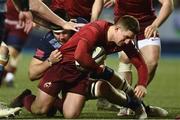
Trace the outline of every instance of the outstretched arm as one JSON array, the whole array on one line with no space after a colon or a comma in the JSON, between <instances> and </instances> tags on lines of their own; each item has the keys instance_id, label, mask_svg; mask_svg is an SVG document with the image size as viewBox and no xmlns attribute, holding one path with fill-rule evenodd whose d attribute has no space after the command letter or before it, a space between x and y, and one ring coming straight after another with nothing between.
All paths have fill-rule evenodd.
<instances>
[{"instance_id":1,"label":"outstretched arm","mask_svg":"<svg viewBox=\"0 0 180 120\"><path fill-rule=\"evenodd\" d=\"M77 31L77 28L84 26L82 24L78 24L70 22L68 22L64 20L51 11L41 0L29 0L29 9L36 13L38 15L42 18L59 26L63 27L65 29L69 29ZM18 0L13 0L16 6L16 7L20 8L21 4L22 6L22 2L18 2L18 5L16 1ZM22 9L18 9L20 10Z\"/></svg>"},{"instance_id":2,"label":"outstretched arm","mask_svg":"<svg viewBox=\"0 0 180 120\"><path fill-rule=\"evenodd\" d=\"M155 37L157 33L157 29L162 25L172 12L174 8L173 1L174 0L159 0L159 1L162 5L160 10L159 13L159 14L152 24L145 29L144 34L146 38L148 38L152 36L153 35Z\"/></svg>"}]
</instances>

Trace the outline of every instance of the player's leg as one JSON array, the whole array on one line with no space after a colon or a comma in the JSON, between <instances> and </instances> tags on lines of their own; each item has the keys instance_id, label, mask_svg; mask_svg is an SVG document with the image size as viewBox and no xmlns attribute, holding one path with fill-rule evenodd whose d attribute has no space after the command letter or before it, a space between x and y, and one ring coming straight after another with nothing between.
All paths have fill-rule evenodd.
<instances>
[{"instance_id":1,"label":"player's leg","mask_svg":"<svg viewBox=\"0 0 180 120\"><path fill-rule=\"evenodd\" d=\"M47 114L49 110L53 105L56 98L50 95L49 95L41 90L39 88L38 93L36 97L32 103L30 109L31 112L38 115L38 114L42 115L40 114ZM24 99L24 103L28 102L29 100L28 96L27 98ZM29 108L28 104L30 104L28 103L24 105L26 106L25 107L28 109L29 109L28 106Z\"/></svg>"},{"instance_id":2,"label":"player's leg","mask_svg":"<svg viewBox=\"0 0 180 120\"><path fill-rule=\"evenodd\" d=\"M148 84L153 80L158 64L158 62L160 57L161 47L160 42L160 38L156 37L156 38L145 39L138 42L138 44L141 54L142 54L146 64L147 64L149 79Z\"/></svg>"},{"instance_id":3,"label":"player's leg","mask_svg":"<svg viewBox=\"0 0 180 120\"><path fill-rule=\"evenodd\" d=\"M8 58L9 54L8 56L9 52L8 49L6 45L2 45L5 43L2 42L4 37L5 31L4 30L5 24L5 20L4 22L5 18L5 12L0 12L0 27L1 25L0 32L0 83L1 83L3 75L4 70L4 66L6 65L8 61Z\"/></svg>"},{"instance_id":4,"label":"player's leg","mask_svg":"<svg viewBox=\"0 0 180 120\"><path fill-rule=\"evenodd\" d=\"M18 51L14 48L10 46L8 46L9 50L10 57L9 62L6 66L5 68L6 74L4 80L7 86L9 87L13 87L14 83L13 85L14 81L14 75L16 71L18 60L19 62L19 51Z\"/></svg>"},{"instance_id":5,"label":"player's leg","mask_svg":"<svg viewBox=\"0 0 180 120\"><path fill-rule=\"evenodd\" d=\"M10 103L10 107L14 107L12 108L19 107L24 107L30 112L38 115L41 114L45 114L49 112L50 108L52 108L53 105L56 98L51 96L39 89L38 88L38 92L37 96L33 95L30 90L27 89L25 90L19 95Z\"/></svg>"},{"instance_id":6,"label":"player's leg","mask_svg":"<svg viewBox=\"0 0 180 120\"><path fill-rule=\"evenodd\" d=\"M97 82L93 82L91 86L91 90L90 90L93 96L93 93L95 97L100 97L105 98L110 102L114 104L118 104L117 105L126 107L130 108L135 111L137 119L138 118L146 118L147 116L146 111L145 113L145 109L142 105L140 100L134 96L130 96L122 91L122 90L119 91L112 86L109 82L102 80L98 80Z\"/></svg>"},{"instance_id":7,"label":"player's leg","mask_svg":"<svg viewBox=\"0 0 180 120\"><path fill-rule=\"evenodd\" d=\"M132 85L132 65L129 60L126 54L122 51L122 52L117 53L119 54L119 63L118 70L119 76L120 74L122 78L128 81L129 84Z\"/></svg>"},{"instance_id":8,"label":"player's leg","mask_svg":"<svg viewBox=\"0 0 180 120\"><path fill-rule=\"evenodd\" d=\"M65 99L63 106L63 112L64 118L71 119L73 119L78 118L84 106L86 98L85 100L85 96L79 94L68 92Z\"/></svg>"},{"instance_id":9,"label":"player's leg","mask_svg":"<svg viewBox=\"0 0 180 120\"><path fill-rule=\"evenodd\" d=\"M16 71L18 62L19 60L19 56L23 46L24 46L25 43L27 38L27 34L25 33L24 32L22 29L17 29L13 27L15 26L11 26L7 24L7 26L6 24L7 30L6 39L4 40L7 45L8 45L9 51L10 56L11 56L9 61L6 67L5 66L6 74L4 80L7 86L9 87L13 87L14 79L14 75ZM8 27L12 28L10 30L9 32L8 29L9 31Z\"/></svg>"},{"instance_id":10,"label":"player's leg","mask_svg":"<svg viewBox=\"0 0 180 120\"><path fill-rule=\"evenodd\" d=\"M6 45L2 42L0 48L0 82L1 84L3 75L4 71L4 68L6 65L8 61L9 57L9 51Z\"/></svg>"}]
</instances>

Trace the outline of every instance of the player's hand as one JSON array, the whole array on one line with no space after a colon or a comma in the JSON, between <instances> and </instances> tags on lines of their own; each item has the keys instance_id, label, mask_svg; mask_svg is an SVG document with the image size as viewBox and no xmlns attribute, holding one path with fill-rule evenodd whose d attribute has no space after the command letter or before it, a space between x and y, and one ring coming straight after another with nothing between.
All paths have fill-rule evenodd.
<instances>
[{"instance_id":1,"label":"player's hand","mask_svg":"<svg viewBox=\"0 0 180 120\"><path fill-rule=\"evenodd\" d=\"M69 21L70 22L66 22L62 27L65 29L68 29L76 31L80 31L78 30L83 27L85 24L83 23L76 23Z\"/></svg>"},{"instance_id":2,"label":"player's hand","mask_svg":"<svg viewBox=\"0 0 180 120\"><path fill-rule=\"evenodd\" d=\"M55 50L53 51L52 51L48 59L50 60L52 64L59 62L61 59L62 61L62 55L60 51L59 50Z\"/></svg>"},{"instance_id":3,"label":"player's hand","mask_svg":"<svg viewBox=\"0 0 180 120\"><path fill-rule=\"evenodd\" d=\"M137 85L134 90L135 94L138 98L143 98L147 93L147 89L142 85Z\"/></svg>"},{"instance_id":4,"label":"player's hand","mask_svg":"<svg viewBox=\"0 0 180 120\"><path fill-rule=\"evenodd\" d=\"M152 25L149 26L145 28L144 34L145 38L156 37L158 31L158 27L157 26L152 24Z\"/></svg>"},{"instance_id":5,"label":"player's hand","mask_svg":"<svg viewBox=\"0 0 180 120\"><path fill-rule=\"evenodd\" d=\"M20 11L19 14L19 25L23 27L24 27L24 32L29 33L30 31L33 27L33 18L31 12L27 11Z\"/></svg>"},{"instance_id":6,"label":"player's hand","mask_svg":"<svg viewBox=\"0 0 180 120\"><path fill-rule=\"evenodd\" d=\"M105 8L109 8L113 6L115 4L115 0L110 0L104 4L104 6Z\"/></svg>"}]
</instances>

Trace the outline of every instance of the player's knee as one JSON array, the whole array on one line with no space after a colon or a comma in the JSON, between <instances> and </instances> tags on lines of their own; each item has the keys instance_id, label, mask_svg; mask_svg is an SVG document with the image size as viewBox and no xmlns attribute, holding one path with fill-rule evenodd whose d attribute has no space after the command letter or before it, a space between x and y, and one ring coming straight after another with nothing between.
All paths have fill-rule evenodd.
<instances>
[{"instance_id":1,"label":"player's knee","mask_svg":"<svg viewBox=\"0 0 180 120\"><path fill-rule=\"evenodd\" d=\"M38 104L40 105L33 106L31 107L31 111L33 114L40 115L48 113L50 107L46 105L44 105Z\"/></svg>"},{"instance_id":2,"label":"player's knee","mask_svg":"<svg viewBox=\"0 0 180 120\"><path fill-rule=\"evenodd\" d=\"M158 61L156 60L150 60L146 62L146 63L150 70L151 69L155 69L158 65Z\"/></svg>"}]
</instances>

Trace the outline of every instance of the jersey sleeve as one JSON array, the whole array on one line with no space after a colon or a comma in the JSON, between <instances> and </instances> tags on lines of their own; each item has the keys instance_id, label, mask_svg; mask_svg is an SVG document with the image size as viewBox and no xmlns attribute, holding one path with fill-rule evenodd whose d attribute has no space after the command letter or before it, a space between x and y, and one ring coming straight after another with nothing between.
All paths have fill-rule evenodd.
<instances>
[{"instance_id":1,"label":"jersey sleeve","mask_svg":"<svg viewBox=\"0 0 180 120\"><path fill-rule=\"evenodd\" d=\"M47 45L46 45L41 41L39 45L36 49L35 51L35 55L33 57L42 61L45 61L49 56L51 52L47 51L48 48Z\"/></svg>"},{"instance_id":2,"label":"jersey sleeve","mask_svg":"<svg viewBox=\"0 0 180 120\"><path fill-rule=\"evenodd\" d=\"M136 45L130 44L126 46L124 50L124 51L130 59L131 63L135 66L138 74L138 81L137 85L142 85L146 87L148 82L148 72L147 65L146 65L144 60L142 56L138 50L138 48L137 50L135 46Z\"/></svg>"},{"instance_id":3,"label":"jersey sleeve","mask_svg":"<svg viewBox=\"0 0 180 120\"><path fill-rule=\"evenodd\" d=\"M96 45L95 45L99 39L100 37L99 38L100 34L100 30L99 32L98 30L93 28L87 29L87 31L83 33L82 32L79 42L75 51L75 58L81 66L85 68L90 70L91 71L101 72L102 70L101 66L100 68L99 66L92 57L91 54L92 56L92 51L93 51Z\"/></svg>"},{"instance_id":4,"label":"jersey sleeve","mask_svg":"<svg viewBox=\"0 0 180 120\"><path fill-rule=\"evenodd\" d=\"M48 39L45 35L42 39L41 38L38 44L38 46L35 51L35 55L33 57L42 61L45 61L49 56L53 50L55 50L52 46L51 48L51 44L49 44L48 40L49 42L49 37Z\"/></svg>"}]
</instances>

